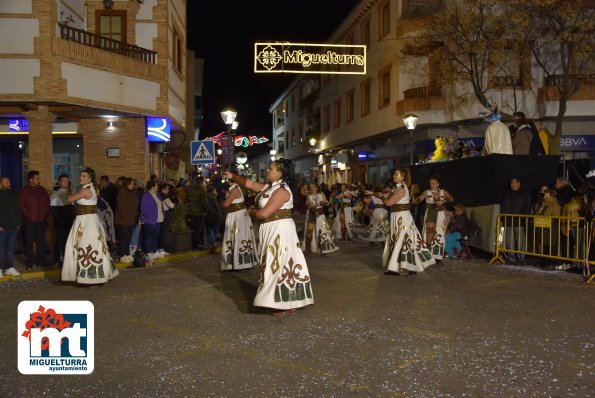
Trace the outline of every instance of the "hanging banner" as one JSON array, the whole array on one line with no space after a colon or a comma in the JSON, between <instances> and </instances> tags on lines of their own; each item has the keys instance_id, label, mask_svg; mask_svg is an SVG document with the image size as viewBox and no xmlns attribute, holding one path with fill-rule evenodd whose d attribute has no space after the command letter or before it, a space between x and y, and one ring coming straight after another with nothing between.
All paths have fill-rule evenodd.
<instances>
[{"instance_id":1,"label":"hanging banner","mask_svg":"<svg viewBox=\"0 0 595 398\"><path fill-rule=\"evenodd\" d=\"M254 46L254 73L306 73L329 74L366 74L366 45L330 44L293 43L285 42L256 42Z\"/></svg>"}]
</instances>

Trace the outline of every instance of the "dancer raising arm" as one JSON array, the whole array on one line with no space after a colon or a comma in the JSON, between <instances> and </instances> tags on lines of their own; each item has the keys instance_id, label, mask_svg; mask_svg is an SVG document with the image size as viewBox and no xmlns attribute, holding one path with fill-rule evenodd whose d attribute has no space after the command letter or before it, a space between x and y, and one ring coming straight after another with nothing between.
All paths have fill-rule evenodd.
<instances>
[{"instance_id":1,"label":"dancer raising arm","mask_svg":"<svg viewBox=\"0 0 595 398\"><path fill-rule=\"evenodd\" d=\"M238 184L258 193L255 202L258 208L249 210L251 216L260 219L258 254L260 262L260 274L258 288L254 301L254 306L271 308L277 310L271 314L277 316L286 316L295 314L296 310L314 303L310 277L304 255L301 249L294 222L291 216L293 204L293 196L290 188L291 180L291 161L284 159L279 159L272 162L268 172L268 184L259 183L234 174L228 171L224 173L224 177Z\"/></svg>"}]
</instances>

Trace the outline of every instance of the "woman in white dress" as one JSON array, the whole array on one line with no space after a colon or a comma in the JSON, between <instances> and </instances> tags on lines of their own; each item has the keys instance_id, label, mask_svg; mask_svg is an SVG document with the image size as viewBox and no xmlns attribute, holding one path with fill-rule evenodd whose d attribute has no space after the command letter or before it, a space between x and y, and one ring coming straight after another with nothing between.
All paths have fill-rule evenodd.
<instances>
[{"instance_id":1,"label":"woman in white dress","mask_svg":"<svg viewBox=\"0 0 595 398\"><path fill-rule=\"evenodd\" d=\"M364 201L369 207L372 202L374 207L370 223L360 232L358 232L358 237L363 240L370 242L371 245L375 245L376 242L385 242L390 231L390 224L388 218L388 212L384 207L384 202L373 192L367 190L367 195Z\"/></svg>"},{"instance_id":2,"label":"woman in white dress","mask_svg":"<svg viewBox=\"0 0 595 398\"><path fill-rule=\"evenodd\" d=\"M252 268L258 265L258 259L256 251L256 244L252 221L246 211L246 207L242 191L238 185L234 183L230 186L225 200L221 205L222 208L226 208L228 212L226 217L222 251L221 271L233 271Z\"/></svg>"},{"instance_id":3,"label":"woman in white dress","mask_svg":"<svg viewBox=\"0 0 595 398\"><path fill-rule=\"evenodd\" d=\"M421 237L410 212L409 191L410 176L408 170L398 169L394 173L393 180L397 185L387 196L384 200L384 204L391 207L390 224L390 235L386 241L382 261L386 274L404 275L415 274L422 271L430 265L435 264L435 260Z\"/></svg>"},{"instance_id":4,"label":"woman in white dress","mask_svg":"<svg viewBox=\"0 0 595 398\"><path fill-rule=\"evenodd\" d=\"M81 190L77 193L68 195L68 203L76 202L76 217L67 240L61 276L63 281L75 281L81 284L100 284L105 283L119 274L118 270L113 263L107 246L104 228L97 214L97 197L94 170L87 168L80 173Z\"/></svg>"},{"instance_id":5,"label":"woman in white dress","mask_svg":"<svg viewBox=\"0 0 595 398\"><path fill-rule=\"evenodd\" d=\"M279 159L272 162L268 172L268 184L259 183L234 174L228 171L224 173L225 178L229 179L238 184L258 193L255 201L259 210L250 209L250 214L262 220L259 229L259 242L258 249L260 264L260 276L258 288L254 302L254 306L271 308L277 310L271 314L277 316L287 316L295 314L298 309L314 303L311 281L308 269L292 217L293 197L290 187L291 181L291 161L284 159Z\"/></svg>"},{"instance_id":6,"label":"woman in white dress","mask_svg":"<svg viewBox=\"0 0 595 398\"><path fill-rule=\"evenodd\" d=\"M430 179L430 189L421 193L413 202L415 204L424 200L426 201L426 209L424 219L423 236L425 241L436 260L441 261L444 255L444 251L447 223L445 215L444 206L454 200L452 196L446 191L440 188L439 176L433 175Z\"/></svg>"},{"instance_id":7,"label":"woman in white dress","mask_svg":"<svg viewBox=\"0 0 595 398\"><path fill-rule=\"evenodd\" d=\"M301 246L302 250L306 253L317 253L326 254L331 253L339 249L334 242L333 235L324 215L323 206L325 207L329 205L325 196L319 192L319 187L315 184L310 184L310 193L306 200L308 210L306 213L306 231Z\"/></svg>"},{"instance_id":8,"label":"woman in white dress","mask_svg":"<svg viewBox=\"0 0 595 398\"><path fill-rule=\"evenodd\" d=\"M334 228L336 237L342 240L351 240L354 235L354 215L352 207L352 198L354 194L348 190L347 184L341 184L341 193L337 197L340 202L340 206L337 217L335 219L333 228Z\"/></svg>"}]
</instances>

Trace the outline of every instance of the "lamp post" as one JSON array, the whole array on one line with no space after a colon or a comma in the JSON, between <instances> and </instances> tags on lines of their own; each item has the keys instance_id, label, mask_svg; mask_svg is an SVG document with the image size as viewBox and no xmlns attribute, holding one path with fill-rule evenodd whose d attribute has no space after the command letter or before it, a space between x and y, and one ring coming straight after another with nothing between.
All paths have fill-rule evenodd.
<instances>
[{"instance_id":1,"label":"lamp post","mask_svg":"<svg viewBox=\"0 0 595 398\"><path fill-rule=\"evenodd\" d=\"M403 121L407 129L409 130L410 134L410 165L413 166L413 130L415 129L417 122L418 118L415 114L409 113L410 114L406 114L403 118Z\"/></svg>"},{"instance_id":2,"label":"lamp post","mask_svg":"<svg viewBox=\"0 0 595 398\"><path fill-rule=\"evenodd\" d=\"M221 112L221 116L228 129L227 133L227 170L231 172L231 158L232 134L232 130L234 127L234 123L237 116L237 111L232 108L228 108ZM239 123L235 123L235 127L236 129Z\"/></svg>"}]
</instances>

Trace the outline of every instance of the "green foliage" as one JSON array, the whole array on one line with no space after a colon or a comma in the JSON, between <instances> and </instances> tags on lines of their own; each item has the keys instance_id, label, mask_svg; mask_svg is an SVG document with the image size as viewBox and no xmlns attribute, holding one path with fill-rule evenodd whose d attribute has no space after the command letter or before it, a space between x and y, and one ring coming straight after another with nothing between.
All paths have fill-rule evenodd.
<instances>
[{"instance_id":1,"label":"green foliage","mask_svg":"<svg viewBox=\"0 0 595 398\"><path fill-rule=\"evenodd\" d=\"M188 212L188 208L186 204L181 202L174 207L173 212L173 219L170 228L172 232L188 232L191 230L188 226L187 220Z\"/></svg>"}]
</instances>

